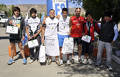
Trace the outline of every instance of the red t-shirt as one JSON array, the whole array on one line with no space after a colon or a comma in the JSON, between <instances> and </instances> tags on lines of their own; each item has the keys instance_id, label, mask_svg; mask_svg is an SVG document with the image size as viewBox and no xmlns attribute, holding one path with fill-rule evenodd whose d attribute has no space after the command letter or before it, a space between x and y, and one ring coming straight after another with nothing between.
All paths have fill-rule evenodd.
<instances>
[{"instance_id":1,"label":"red t-shirt","mask_svg":"<svg viewBox=\"0 0 120 77\"><path fill-rule=\"evenodd\" d=\"M71 37L82 37L83 26L84 22L84 17L80 16L81 17L72 16L71 19L71 34L70 32Z\"/></svg>"}]
</instances>

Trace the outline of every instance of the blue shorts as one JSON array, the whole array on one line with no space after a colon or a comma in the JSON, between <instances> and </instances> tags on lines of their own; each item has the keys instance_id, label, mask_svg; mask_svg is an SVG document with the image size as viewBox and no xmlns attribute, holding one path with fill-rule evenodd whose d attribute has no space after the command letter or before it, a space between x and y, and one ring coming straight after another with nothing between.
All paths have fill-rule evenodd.
<instances>
[{"instance_id":1,"label":"blue shorts","mask_svg":"<svg viewBox=\"0 0 120 77\"><path fill-rule=\"evenodd\" d=\"M59 46L60 47L64 46L63 45L64 39L69 37L69 35L62 35L58 34Z\"/></svg>"}]
</instances>

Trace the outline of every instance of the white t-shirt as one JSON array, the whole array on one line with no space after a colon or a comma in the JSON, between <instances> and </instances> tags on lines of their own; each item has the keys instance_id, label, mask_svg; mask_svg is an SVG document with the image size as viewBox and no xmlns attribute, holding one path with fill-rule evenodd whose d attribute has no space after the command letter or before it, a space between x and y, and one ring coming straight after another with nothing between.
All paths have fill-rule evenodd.
<instances>
[{"instance_id":1,"label":"white t-shirt","mask_svg":"<svg viewBox=\"0 0 120 77\"><path fill-rule=\"evenodd\" d=\"M59 23L59 30L58 34L63 35L68 35L70 31L69 25L70 17L68 15L66 19L63 19L63 16L60 16Z\"/></svg>"},{"instance_id":2,"label":"white t-shirt","mask_svg":"<svg viewBox=\"0 0 120 77\"><path fill-rule=\"evenodd\" d=\"M45 23L46 23L45 36L48 37L57 37L57 31L58 19L57 18L51 19L49 16L47 19L46 17Z\"/></svg>"},{"instance_id":3,"label":"white t-shirt","mask_svg":"<svg viewBox=\"0 0 120 77\"><path fill-rule=\"evenodd\" d=\"M45 24L46 22L45 35L45 42L46 50L45 50L47 55L50 56L59 56L59 46L58 42L57 31L58 19L57 18L51 19L49 16L47 19L46 17Z\"/></svg>"},{"instance_id":4,"label":"white t-shirt","mask_svg":"<svg viewBox=\"0 0 120 77\"><path fill-rule=\"evenodd\" d=\"M27 22L27 25L29 25L33 33L37 30L38 25L40 25L40 23L41 23L39 18L38 17L34 18L30 17Z\"/></svg>"}]
</instances>

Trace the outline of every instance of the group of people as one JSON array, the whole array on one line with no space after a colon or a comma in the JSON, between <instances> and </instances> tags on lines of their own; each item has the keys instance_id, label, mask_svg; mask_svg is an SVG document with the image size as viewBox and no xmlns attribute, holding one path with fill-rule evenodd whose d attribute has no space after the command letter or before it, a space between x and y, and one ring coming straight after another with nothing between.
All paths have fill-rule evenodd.
<instances>
[{"instance_id":1,"label":"group of people","mask_svg":"<svg viewBox=\"0 0 120 77\"><path fill-rule=\"evenodd\" d=\"M81 9L82 8L76 8L75 11L75 15L70 17L69 15L68 17L68 10L67 8L63 8L62 11L62 15L59 15L55 16L55 10L53 9L52 8L49 12L49 16L45 17L44 18L43 22L42 23L39 17L37 17L37 11L35 8L31 8L30 12L30 16L28 20L25 21L20 12L20 8L18 7L14 7L13 10L13 15L8 21L8 25L15 26L17 26L19 30L18 29L18 34L10 34L10 42L12 55L8 62L9 65L13 64L15 62L13 58L14 56L13 54L15 50L14 49L16 43L18 43L18 47L20 48L20 52L23 58L23 64L25 64L27 63L27 59L25 58L24 49L22 42L25 38L25 35L27 35L28 39L27 38L28 41L32 40L37 39L39 46L32 48L30 48L30 59L32 59L28 62L31 63L38 59L39 55L40 45L45 45L46 49L45 50L46 54L48 57L47 62L48 60L48 64L51 64L52 62L52 57L55 57L55 61L57 65L63 65L63 54L62 50L65 38L73 38L74 42L74 47L76 43L77 44L78 52L78 61L81 63L88 64L86 63L92 64L93 45L94 39L94 32L97 32L99 35L98 50L96 63L95 63L98 68L101 64L103 49L105 46L107 55L106 58L106 65L108 68L108 69L112 70L111 63L112 48L112 44L114 43L117 38L118 34L117 24L112 21L112 17L110 13L105 13L105 14L101 21L98 22L93 19L91 13L87 11L85 17L81 16L80 17ZM73 52L65 54L67 55L67 64L70 65L70 54L72 54L72 60L75 60L73 59L74 55L74 49ZM90 42L87 42L81 39L83 38L81 37L86 36L86 35L90 37L91 37ZM19 25L17 25L18 23L19 21ZM34 49L36 49L35 51L34 53Z\"/></svg>"}]
</instances>

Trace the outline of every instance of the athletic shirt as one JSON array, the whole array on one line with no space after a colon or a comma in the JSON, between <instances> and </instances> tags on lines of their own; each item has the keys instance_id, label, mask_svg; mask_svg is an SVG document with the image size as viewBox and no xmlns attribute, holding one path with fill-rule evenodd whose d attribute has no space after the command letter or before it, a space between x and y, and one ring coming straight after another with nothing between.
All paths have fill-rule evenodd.
<instances>
[{"instance_id":1,"label":"athletic shirt","mask_svg":"<svg viewBox=\"0 0 120 77\"><path fill-rule=\"evenodd\" d=\"M13 25L18 27L20 30L21 22L22 17L21 16L17 17L13 16L14 18L12 21Z\"/></svg>"},{"instance_id":2,"label":"athletic shirt","mask_svg":"<svg viewBox=\"0 0 120 77\"><path fill-rule=\"evenodd\" d=\"M53 37L51 38L57 37L57 31L58 19L57 18L51 19L49 16L47 19L46 17L45 23L46 23L45 36L46 37Z\"/></svg>"},{"instance_id":3,"label":"athletic shirt","mask_svg":"<svg viewBox=\"0 0 120 77\"><path fill-rule=\"evenodd\" d=\"M68 35L70 31L69 25L70 17L68 15L67 17L64 21L63 16L60 16L59 23L59 30L58 34L63 35Z\"/></svg>"},{"instance_id":4,"label":"athletic shirt","mask_svg":"<svg viewBox=\"0 0 120 77\"><path fill-rule=\"evenodd\" d=\"M19 38L20 40L25 33L25 29L24 25L25 27L24 18L21 16L17 17L13 16L9 18L7 22L7 25L11 26L15 26L18 27L18 34L10 34L10 38L14 39L18 39ZM8 21L11 21L12 19L12 25L8 23L10 22Z\"/></svg>"},{"instance_id":5,"label":"athletic shirt","mask_svg":"<svg viewBox=\"0 0 120 77\"><path fill-rule=\"evenodd\" d=\"M71 37L82 37L83 26L84 22L84 17L79 16L81 17L72 16L71 19L71 26L72 24L71 29Z\"/></svg>"},{"instance_id":6,"label":"athletic shirt","mask_svg":"<svg viewBox=\"0 0 120 77\"><path fill-rule=\"evenodd\" d=\"M39 26L40 24L41 23L39 18L38 17L34 18L30 17L27 22L27 24L30 28L29 32L31 33L32 31L33 34L37 33L37 30L41 27Z\"/></svg>"}]
</instances>

